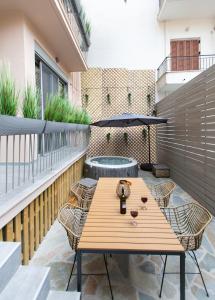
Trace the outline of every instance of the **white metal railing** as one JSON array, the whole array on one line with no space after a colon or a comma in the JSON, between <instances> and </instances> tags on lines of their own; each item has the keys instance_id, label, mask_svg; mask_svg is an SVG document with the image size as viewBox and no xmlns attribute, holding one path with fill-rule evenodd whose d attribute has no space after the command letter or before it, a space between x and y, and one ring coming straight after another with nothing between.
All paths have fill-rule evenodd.
<instances>
[{"instance_id":1,"label":"white metal railing","mask_svg":"<svg viewBox=\"0 0 215 300\"><path fill-rule=\"evenodd\" d=\"M84 30L83 26L80 20L80 16L78 12L75 12L72 3L73 0L59 0L63 7L68 20L70 24L72 30L79 45L81 51L85 58L89 47L89 41ZM79 23L78 21L79 19Z\"/></svg>"},{"instance_id":2,"label":"white metal railing","mask_svg":"<svg viewBox=\"0 0 215 300\"><path fill-rule=\"evenodd\" d=\"M89 142L89 126L83 125L69 124L26 119L14 117L0 116L0 198L8 193L35 181L45 174L69 159L87 149Z\"/></svg>"},{"instance_id":3,"label":"white metal railing","mask_svg":"<svg viewBox=\"0 0 215 300\"><path fill-rule=\"evenodd\" d=\"M164 0L159 0L159 8L161 9L162 6L164 2Z\"/></svg>"}]
</instances>

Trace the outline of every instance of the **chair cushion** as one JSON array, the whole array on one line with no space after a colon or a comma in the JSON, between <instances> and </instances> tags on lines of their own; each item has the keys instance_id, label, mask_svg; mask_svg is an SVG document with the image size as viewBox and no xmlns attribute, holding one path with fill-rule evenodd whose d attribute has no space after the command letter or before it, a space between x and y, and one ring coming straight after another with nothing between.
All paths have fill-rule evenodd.
<instances>
[{"instance_id":1,"label":"chair cushion","mask_svg":"<svg viewBox=\"0 0 215 300\"><path fill-rule=\"evenodd\" d=\"M96 186L97 184L97 180L89 178L82 178L79 182L79 184L88 188L91 188Z\"/></svg>"}]
</instances>

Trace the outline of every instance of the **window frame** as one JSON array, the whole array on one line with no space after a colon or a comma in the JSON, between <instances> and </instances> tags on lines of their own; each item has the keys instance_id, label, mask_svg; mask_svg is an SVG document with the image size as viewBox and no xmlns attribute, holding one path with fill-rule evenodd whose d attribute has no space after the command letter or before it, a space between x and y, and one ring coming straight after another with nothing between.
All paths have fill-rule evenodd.
<instances>
[{"instance_id":1,"label":"window frame","mask_svg":"<svg viewBox=\"0 0 215 300\"><path fill-rule=\"evenodd\" d=\"M64 76L64 78L57 72L56 71L56 67L55 69L49 64L35 51L35 78L36 76L36 65L39 66L40 78L39 83L40 95L41 102L40 100L41 110L41 118L44 119L44 114L46 99L46 95L44 95L43 82L43 78L44 74L43 69L44 67L49 70L52 76L56 76L57 77L58 85L58 94L60 91L60 83L61 83L63 87L64 84L64 97L68 97L68 88L69 84L67 79L66 81ZM52 79L52 92L53 92L54 88L53 87L53 77ZM52 95L55 93L49 93L52 94Z\"/></svg>"}]
</instances>

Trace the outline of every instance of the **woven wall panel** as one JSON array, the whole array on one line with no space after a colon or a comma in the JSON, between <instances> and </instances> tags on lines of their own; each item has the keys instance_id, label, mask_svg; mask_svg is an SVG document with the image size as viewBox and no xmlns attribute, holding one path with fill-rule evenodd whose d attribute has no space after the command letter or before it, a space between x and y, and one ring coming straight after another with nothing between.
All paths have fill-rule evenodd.
<instances>
[{"instance_id":1,"label":"woven wall panel","mask_svg":"<svg viewBox=\"0 0 215 300\"><path fill-rule=\"evenodd\" d=\"M113 115L125 112L145 114L152 114L155 103L155 72L152 70L137 70L115 69L108 69L92 68L82 74L82 103L91 116L93 121L110 117ZM140 162L148 162L148 148L147 137L143 137L143 126L138 127L126 128L102 128L92 127L91 138L88 156L105 155L116 155L132 157L136 158ZM151 149L152 161L156 162L156 129L152 125L151 130ZM131 95L131 101L129 104L128 96L129 92ZM107 140L107 136L110 132L110 141ZM147 95L150 94L151 99L149 102ZM128 139L125 139L124 133L127 133ZM109 102L107 97L109 93Z\"/></svg>"}]
</instances>

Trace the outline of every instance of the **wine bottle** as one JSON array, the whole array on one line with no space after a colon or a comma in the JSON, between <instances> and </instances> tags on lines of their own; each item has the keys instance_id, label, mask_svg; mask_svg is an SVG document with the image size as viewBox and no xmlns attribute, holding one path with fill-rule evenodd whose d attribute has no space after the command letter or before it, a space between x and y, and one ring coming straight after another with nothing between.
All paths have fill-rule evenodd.
<instances>
[{"instance_id":1,"label":"wine bottle","mask_svg":"<svg viewBox=\"0 0 215 300\"><path fill-rule=\"evenodd\" d=\"M126 198L123 186L122 188L122 192L120 198L120 214L126 214Z\"/></svg>"}]
</instances>

